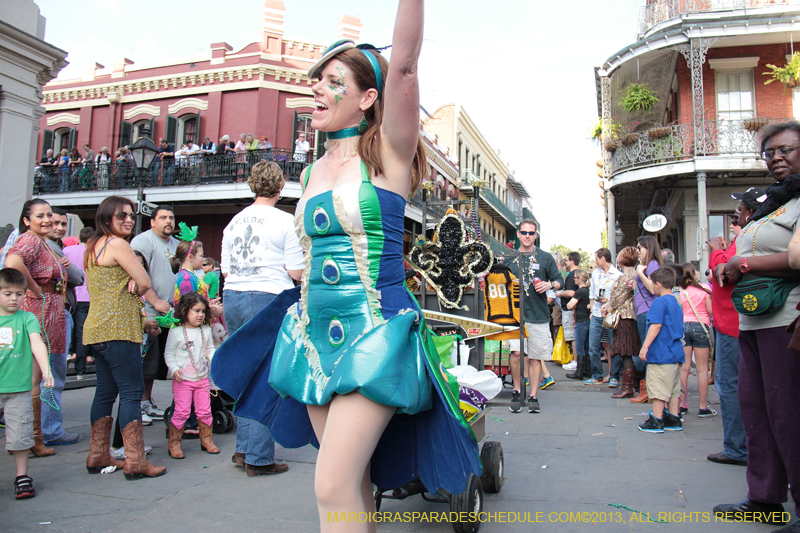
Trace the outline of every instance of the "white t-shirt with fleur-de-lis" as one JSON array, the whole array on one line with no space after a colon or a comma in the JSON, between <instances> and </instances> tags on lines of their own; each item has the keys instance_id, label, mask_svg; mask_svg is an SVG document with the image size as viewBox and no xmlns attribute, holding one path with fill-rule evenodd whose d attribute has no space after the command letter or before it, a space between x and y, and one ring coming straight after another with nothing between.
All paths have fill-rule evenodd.
<instances>
[{"instance_id":1,"label":"white t-shirt with fleur-de-lis","mask_svg":"<svg viewBox=\"0 0 800 533\"><path fill-rule=\"evenodd\" d=\"M294 286L287 270L301 270L303 266L303 255L294 226L293 215L274 207L259 205L251 205L236 215L227 226L223 233L221 256L221 270L225 275L225 290L266 292L276 294Z\"/></svg>"}]
</instances>

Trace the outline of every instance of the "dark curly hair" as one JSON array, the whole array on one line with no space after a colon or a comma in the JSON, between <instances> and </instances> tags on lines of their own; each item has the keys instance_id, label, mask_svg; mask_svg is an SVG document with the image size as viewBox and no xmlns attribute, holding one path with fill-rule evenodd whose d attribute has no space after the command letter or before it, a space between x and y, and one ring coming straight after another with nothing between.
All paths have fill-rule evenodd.
<instances>
[{"instance_id":1,"label":"dark curly hair","mask_svg":"<svg viewBox=\"0 0 800 533\"><path fill-rule=\"evenodd\" d=\"M189 310L198 303L202 303L206 308L203 324L210 326L211 315L208 301L203 296L196 292L192 292L182 295L174 310L174 317L180 321L182 325L187 321Z\"/></svg>"}]
</instances>

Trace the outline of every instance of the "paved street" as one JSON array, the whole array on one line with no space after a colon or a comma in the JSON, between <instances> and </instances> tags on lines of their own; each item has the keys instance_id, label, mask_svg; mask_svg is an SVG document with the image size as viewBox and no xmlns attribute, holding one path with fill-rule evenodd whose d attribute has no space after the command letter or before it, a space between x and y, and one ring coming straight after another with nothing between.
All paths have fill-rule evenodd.
<instances>
[{"instance_id":1,"label":"paved street","mask_svg":"<svg viewBox=\"0 0 800 533\"><path fill-rule=\"evenodd\" d=\"M542 529L569 532L674 532L683 531L768 532L778 529L773 526L715 523L710 511L713 504L739 501L746 496L745 468L711 464L705 455L721 450L721 418L698 419L695 393L683 433L648 434L635 430L649 408L610 398L611 390L564 379L560 367L552 365L557 384L539 393L542 414L512 414L504 404L511 398L507 389L499 396L487 418L487 439L502 442L505 458L505 484L498 494L486 494L484 510L491 513L519 513L521 518L546 522L541 524L497 522L510 519L502 514L481 525L480 532L518 532ZM315 449L277 450L277 460L289 462L290 472L281 476L249 478L230 463L235 441L234 433L214 436L223 453L213 456L200 451L199 440L184 441L185 461L172 460L168 456L163 423L144 428L146 442L155 448L149 459L168 468L166 477L129 482L118 472L111 475L88 475L85 469L89 433L88 414L94 388L84 388L65 392L65 426L84 435L79 444L57 447L57 456L30 460L30 471L37 489L36 498L19 502L12 499L13 461L9 456L0 462L0 532L159 532L163 531L270 532L313 532L319 529L313 490ZM382 511L442 513L449 510L448 505L426 502L416 496L402 501L383 500ZM450 524L417 521L381 524L379 532L424 531L443 533L453 531ZM163 409L171 400L169 383L157 382L153 396ZM606 521L592 524L569 522L568 513L595 513ZM646 513L656 520L660 513L670 513L670 523L647 523ZM719 409L715 390L709 394L712 407ZM644 514L606 505L621 504ZM687 523L691 516L701 523ZM690 391L697 381L690 379Z\"/></svg>"}]
</instances>

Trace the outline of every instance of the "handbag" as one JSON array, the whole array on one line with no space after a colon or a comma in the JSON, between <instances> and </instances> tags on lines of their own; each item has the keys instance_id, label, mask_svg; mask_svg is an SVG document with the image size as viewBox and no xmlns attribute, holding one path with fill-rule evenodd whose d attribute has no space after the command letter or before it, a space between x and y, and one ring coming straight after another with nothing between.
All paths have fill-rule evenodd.
<instances>
[{"instance_id":1,"label":"handbag","mask_svg":"<svg viewBox=\"0 0 800 533\"><path fill-rule=\"evenodd\" d=\"M563 327L559 327L552 354L552 361L561 365L569 363L573 358L567 342L565 340Z\"/></svg>"},{"instance_id":2,"label":"handbag","mask_svg":"<svg viewBox=\"0 0 800 533\"><path fill-rule=\"evenodd\" d=\"M621 318L621 309L625 307L629 302L633 300L633 296L631 296L618 308L611 312L607 313L603 320L602 327L608 329L616 330L619 325Z\"/></svg>"},{"instance_id":3,"label":"handbag","mask_svg":"<svg viewBox=\"0 0 800 533\"><path fill-rule=\"evenodd\" d=\"M800 278L777 278L762 276L758 276L739 282L732 291L731 296L735 309L741 314L748 316L756 316L775 313L783 307L790 292L800 284Z\"/></svg>"}]
</instances>

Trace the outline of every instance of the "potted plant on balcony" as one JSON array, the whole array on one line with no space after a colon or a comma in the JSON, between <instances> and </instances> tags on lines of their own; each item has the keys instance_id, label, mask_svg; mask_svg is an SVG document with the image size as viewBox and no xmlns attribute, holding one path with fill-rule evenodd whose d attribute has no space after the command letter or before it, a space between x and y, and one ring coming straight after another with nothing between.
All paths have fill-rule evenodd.
<instances>
[{"instance_id":1,"label":"potted plant on balcony","mask_svg":"<svg viewBox=\"0 0 800 533\"><path fill-rule=\"evenodd\" d=\"M785 67L778 67L771 64L765 65L773 71L769 72L765 72L762 74L772 76L772 79L766 81L765 85L769 84L776 80L781 82L785 88L795 88L800 82L800 52L795 52L792 56L791 60L787 63Z\"/></svg>"},{"instance_id":2,"label":"potted plant on balcony","mask_svg":"<svg viewBox=\"0 0 800 533\"><path fill-rule=\"evenodd\" d=\"M633 122L627 127L628 131L622 135L620 135L620 142L625 146L629 146L637 142L639 138L639 134L636 130L640 124L639 122Z\"/></svg>"},{"instance_id":3,"label":"potted plant on balcony","mask_svg":"<svg viewBox=\"0 0 800 533\"><path fill-rule=\"evenodd\" d=\"M631 83L625 90L623 98L619 104L629 113L638 111L642 111L646 113L650 113L654 105L658 100L653 92L647 85L639 83Z\"/></svg>"},{"instance_id":4,"label":"potted plant on balcony","mask_svg":"<svg viewBox=\"0 0 800 533\"><path fill-rule=\"evenodd\" d=\"M763 127L771 122L771 120L766 118L754 118L752 119L748 119L743 121L743 125L745 129L751 132L757 133Z\"/></svg>"},{"instance_id":5,"label":"potted plant on balcony","mask_svg":"<svg viewBox=\"0 0 800 533\"><path fill-rule=\"evenodd\" d=\"M647 133L648 137L652 140L656 140L666 138L672 134L672 128L668 126L661 126L649 129L648 128Z\"/></svg>"}]
</instances>

